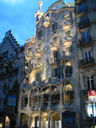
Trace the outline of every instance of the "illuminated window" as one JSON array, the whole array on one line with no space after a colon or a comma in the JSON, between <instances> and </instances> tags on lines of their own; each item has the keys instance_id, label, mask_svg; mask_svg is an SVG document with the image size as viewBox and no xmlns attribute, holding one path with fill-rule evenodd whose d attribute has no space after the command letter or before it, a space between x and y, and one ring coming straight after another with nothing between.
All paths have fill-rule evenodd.
<instances>
[{"instance_id":1,"label":"illuminated window","mask_svg":"<svg viewBox=\"0 0 96 128\"><path fill-rule=\"evenodd\" d=\"M62 77L71 77L72 75L72 67L71 63L67 60L65 60L63 61L62 70Z\"/></svg>"},{"instance_id":2,"label":"illuminated window","mask_svg":"<svg viewBox=\"0 0 96 128\"><path fill-rule=\"evenodd\" d=\"M74 99L74 94L72 85L67 81L64 81L63 86L63 104L66 105L72 103Z\"/></svg>"}]
</instances>

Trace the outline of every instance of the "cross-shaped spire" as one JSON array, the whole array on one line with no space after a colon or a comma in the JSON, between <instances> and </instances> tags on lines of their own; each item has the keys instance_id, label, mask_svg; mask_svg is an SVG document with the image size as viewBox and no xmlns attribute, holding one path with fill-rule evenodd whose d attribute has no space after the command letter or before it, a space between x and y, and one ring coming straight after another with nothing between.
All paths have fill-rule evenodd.
<instances>
[{"instance_id":1,"label":"cross-shaped spire","mask_svg":"<svg viewBox=\"0 0 96 128\"><path fill-rule=\"evenodd\" d=\"M38 3L39 7L39 10L41 10L42 2L43 1L39 1Z\"/></svg>"}]
</instances>

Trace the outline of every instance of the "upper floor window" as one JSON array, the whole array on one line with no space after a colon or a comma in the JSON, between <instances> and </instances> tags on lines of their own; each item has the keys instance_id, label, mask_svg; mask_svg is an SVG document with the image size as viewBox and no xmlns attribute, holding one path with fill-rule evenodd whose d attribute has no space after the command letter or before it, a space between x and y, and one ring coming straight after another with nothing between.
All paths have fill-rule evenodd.
<instances>
[{"instance_id":1,"label":"upper floor window","mask_svg":"<svg viewBox=\"0 0 96 128\"><path fill-rule=\"evenodd\" d=\"M91 57L91 51L86 51L85 54L85 59L86 61L90 61Z\"/></svg>"},{"instance_id":2,"label":"upper floor window","mask_svg":"<svg viewBox=\"0 0 96 128\"><path fill-rule=\"evenodd\" d=\"M72 52L72 46L68 47L66 47L66 52Z\"/></svg>"},{"instance_id":3,"label":"upper floor window","mask_svg":"<svg viewBox=\"0 0 96 128\"><path fill-rule=\"evenodd\" d=\"M55 33L57 29L57 23L53 23L55 24L52 24L52 32L54 32Z\"/></svg>"},{"instance_id":4,"label":"upper floor window","mask_svg":"<svg viewBox=\"0 0 96 128\"><path fill-rule=\"evenodd\" d=\"M28 53L32 52L32 47L31 47L29 48L28 49Z\"/></svg>"},{"instance_id":5,"label":"upper floor window","mask_svg":"<svg viewBox=\"0 0 96 128\"><path fill-rule=\"evenodd\" d=\"M79 11L82 12L87 10L87 8L86 3L84 3L79 6Z\"/></svg>"},{"instance_id":6,"label":"upper floor window","mask_svg":"<svg viewBox=\"0 0 96 128\"><path fill-rule=\"evenodd\" d=\"M89 31L87 31L83 33L83 38L84 42L88 42L89 40Z\"/></svg>"},{"instance_id":7,"label":"upper floor window","mask_svg":"<svg viewBox=\"0 0 96 128\"><path fill-rule=\"evenodd\" d=\"M42 35L42 30L38 31L38 39L41 39Z\"/></svg>"},{"instance_id":8,"label":"upper floor window","mask_svg":"<svg viewBox=\"0 0 96 128\"><path fill-rule=\"evenodd\" d=\"M52 69L52 77L56 77L60 78L61 76L61 67L57 67L59 68Z\"/></svg>"},{"instance_id":9,"label":"upper floor window","mask_svg":"<svg viewBox=\"0 0 96 128\"><path fill-rule=\"evenodd\" d=\"M36 22L39 20L38 15L36 17Z\"/></svg>"},{"instance_id":10,"label":"upper floor window","mask_svg":"<svg viewBox=\"0 0 96 128\"><path fill-rule=\"evenodd\" d=\"M53 42L56 42L57 40L57 36L53 37Z\"/></svg>"},{"instance_id":11,"label":"upper floor window","mask_svg":"<svg viewBox=\"0 0 96 128\"><path fill-rule=\"evenodd\" d=\"M66 34L66 36L70 36L71 32L72 31L68 31L64 34Z\"/></svg>"},{"instance_id":12,"label":"upper floor window","mask_svg":"<svg viewBox=\"0 0 96 128\"><path fill-rule=\"evenodd\" d=\"M37 58L37 63L40 64L41 62L41 57L39 58Z\"/></svg>"},{"instance_id":13,"label":"upper floor window","mask_svg":"<svg viewBox=\"0 0 96 128\"><path fill-rule=\"evenodd\" d=\"M72 76L72 65L71 64L68 60L64 60L63 62L62 69L62 77L68 77Z\"/></svg>"},{"instance_id":14,"label":"upper floor window","mask_svg":"<svg viewBox=\"0 0 96 128\"><path fill-rule=\"evenodd\" d=\"M94 90L94 85L93 76L88 76L87 79L88 90Z\"/></svg>"},{"instance_id":15,"label":"upper floor window","mask_svg":"<svg viewBox=\"0 0 96 128\"><path fill-rule=\"evenodd\" d=\"M36 81L40 81L40 73L36 73L35 80Z\"/></svg>"},{"instance_id":16,"label":"upper floor window","mask_svg":"<svg viewBox=\"0 0 96 128\"><path fill-rule=\"evenodd\" d=\"M58 51L53 51L53 58L58 58Z\"/></svg>"},{"instance_id":17,"label":"upper floor window","mask_svg":"<svg viewBox=\"0 0 96 128\"><path fill-rule=\"evenodd\" d=\"M38 45L38 49L39 47L41 50L42 46L42 43L39 43Z\"/></svg>"}]
</instances>

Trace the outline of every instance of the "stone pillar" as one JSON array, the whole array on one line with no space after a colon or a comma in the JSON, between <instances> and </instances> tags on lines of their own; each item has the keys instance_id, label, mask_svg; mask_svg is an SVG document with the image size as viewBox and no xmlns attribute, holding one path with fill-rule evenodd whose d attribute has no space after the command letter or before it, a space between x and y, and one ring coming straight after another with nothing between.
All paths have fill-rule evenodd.
<instances>
[{"instance_id":1,"label":"stone pillar","mask_svg":"<svg viewBox=\"0 0 96 128\"><path fill-rule=\"evenodd\" d=\"M28 128L30 128L30 116L29 114L28 126Z\"/></svg>"},{"instance_id":2,"label":"stone pillar","mask_svg":"<svg viewBox=\"0 0 96 128\"><path fill-rule=\"evenodd\" d=\"M54 125L53 117L51 116L50 118L51 124L50 128L54 128L53 124Z\"/></svg>"},{"instance_id":3,"label":"stone pillar","mask_svg":"<svg viewBox=\"0 0 96 128\"><path fill-rule=\"evenodd\" d=\"M41 128L41 115L39 113L39 128Z\"/></svg>"},{"instance_id":4,"label":"stone pillar","mask_svg":"<svg viewBox=\"0 0 96 128\"><path fill-rule=\"evenodd\" d=\"M20 113L16 116L18 117L17 120L17 125L19 128L20 124Z\"/></svg>"},{"instance_id":5,"label":"stone pillar","mask_svg":"<svg viewBox=\"0 0 96 128\"><path fill-rule=\"evenodd\" d=\"M50 112L48 115L48 128L50 128Z\"/></svg>"},{"instance_id":6,"label":"stone pillar","mask_svg":"<svg viewBox=\"0 0 96 128\"><path fill-rule=\"evenodd\" d=\"M62 112L60 115L61 124L61 128L62 128Z\"/></svg>"}]
</instances>

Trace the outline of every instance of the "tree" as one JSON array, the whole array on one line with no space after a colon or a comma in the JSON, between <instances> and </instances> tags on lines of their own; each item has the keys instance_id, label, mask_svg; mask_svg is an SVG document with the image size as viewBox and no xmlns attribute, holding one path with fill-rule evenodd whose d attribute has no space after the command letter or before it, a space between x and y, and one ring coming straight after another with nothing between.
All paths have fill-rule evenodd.
<instances>
[{"instance_id":1,"label":"tree","mask_svg":"<svg viewBox=\"0 0 96 128\"><path fill-rule=\"evenodd\" d=\"M1 54L0 55L0 66L2 77L1 75L2 79L1 80L3 81L3 85L0 85L0 89L2 90L5 95L4 104L4 117L3 124L3 128L5 128L5 120L7 112L7 107L8 95L11 94L9 95L13 95L17 96L17 102L18 100L18 95L20 83L25 79L25 75L24 77L19 83L17 79L17 77L15 80L11 90L10 89L10 84L13 79L13 75L12 74L15 69L17 61L17 59L18 55L10 57L11 58L5 58L7 57ZM15 111L17 111L17 105L15 108ZM7 80L7 81L6 83L5 76Z\"/></svg>"}]
</instances>

